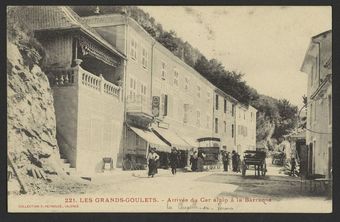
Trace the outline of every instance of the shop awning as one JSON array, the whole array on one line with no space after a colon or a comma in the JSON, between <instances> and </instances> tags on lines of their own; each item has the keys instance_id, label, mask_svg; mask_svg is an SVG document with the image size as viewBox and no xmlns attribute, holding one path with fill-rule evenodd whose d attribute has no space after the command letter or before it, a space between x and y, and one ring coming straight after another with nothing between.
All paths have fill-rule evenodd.
<instances>
[{"instance_id":1,"label":"shop awning","mask_svg":"<svg viewBox=\"0 0 340 222\"><path fill-rule=\"evenodd\" d=\"M148 130L144 130L133 127L130 127L130 129L134 131L138 136L142 138L150 144L150 146L154 147L158 150L157 151L167 152L171 152L171 147L165 143L157 136L152 132Z\"/></svg>"},{"instance_id":2,"label":"shop awning","mask_svg":"<svg viewBox=\"0 0 340 222\"><path fill-rule=\"evenodd\" d=\"M186 141L184 142L187 142L190 146L194 147L198 147L198 143L196 139L190 137L184 136L181 137Z\"/></svg>"},{"instance_id":3,"label":"shop awning","mask_svg":"<svg viewBox=\"0 0 340 222\"><path fill-rule=\"evenodd\" d=\"M170 130L167 129L155 128L153 130L155 133L166 141L172 146L173 146L180 150L188 150L193 147L189 144L187 142L174 132Z\"/></svg>"}]
</instances>

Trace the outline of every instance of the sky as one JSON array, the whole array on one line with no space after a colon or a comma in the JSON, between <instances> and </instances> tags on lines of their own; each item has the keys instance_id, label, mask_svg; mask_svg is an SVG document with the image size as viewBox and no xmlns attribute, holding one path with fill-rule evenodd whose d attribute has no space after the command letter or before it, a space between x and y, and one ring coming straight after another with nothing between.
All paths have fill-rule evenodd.
<instances>
[{"instance_id":1,"label":"sky","mask_svg":"<svg viewBox=\"0 0 340 222\"><path fill-rule=\"evenodd\" d=\"M332 25L331 7L325 6L211 6L140 6L141 9L148 13L167 30L174 30L180 38L188 42L200 51L209 59L215 58L222 62L226 69L239 71L245 74L243 79L260 93L280 99L285 98L295 105L302 106L302 96L306 94L307 88L307 74L300 72L301 66L312 36L331 29Z\"/></svg>"}]
</instances>

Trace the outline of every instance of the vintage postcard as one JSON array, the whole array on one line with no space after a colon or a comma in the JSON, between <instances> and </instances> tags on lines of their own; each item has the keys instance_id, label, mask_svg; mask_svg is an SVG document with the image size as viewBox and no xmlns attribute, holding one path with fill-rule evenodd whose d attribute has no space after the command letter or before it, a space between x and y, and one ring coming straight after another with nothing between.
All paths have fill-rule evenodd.
<instances>
[{"instance_id":1,"label":"vintage postcard","mask_svg":"<svg viewBox=\"0 0 340 222\"><path fill-rule=\"evenodd\" d=\"M328 6L76 6L36 6L7 6L7 55L8 151L7 156L8 212L176 212L235 213L239 212L332 213L332 8Z\"/></svg>"}]
</instances>

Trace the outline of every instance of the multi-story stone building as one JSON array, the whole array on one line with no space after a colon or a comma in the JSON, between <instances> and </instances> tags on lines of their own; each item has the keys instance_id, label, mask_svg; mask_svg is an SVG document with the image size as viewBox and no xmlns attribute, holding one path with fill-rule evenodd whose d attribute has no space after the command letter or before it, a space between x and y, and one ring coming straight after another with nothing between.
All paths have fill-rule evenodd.
<instances>
[{"instance_id":1,"label":"multi-story stone building","mask_svg":"<svg viewBox=\"0 0 340 222\"><path fill-rule=\"evenodd\" d=\"M236 149L236 120L235 116L236 112L236 108L238 101L221 90L216 87L214 95L214 107L213 107L214 125L213 129L214 137L222 139L220 145L222 149L226 151L231 152Z\"/></svg>"},{"instance_id":2,"label":"multi-story stone building","mask_svg":"<svg viewBox=\"0 0 340 222\"><path fill-rule=\"evenodd\" d=\"M238 144L239 149L255 148L256 110L251 107L237 106L244 107L242 111L247 118L235 122L237 100L218 89L192 68L151 37L138 23L126 15L113 14L111 15L98 15L86 17L83 19L107 40L121 51L126 54L128 59L126 69L126 100L127 124L134 125L128 121L134 116L135 123L138 122L137 127L153 132L170 146L174 146L183 151L198 147L197 139L204 137L216 137L220 139L222 148L230 150L236 149ZM138 141L142 135L127 133L127 150L134 150L139 148L131 144L137 144L142 153L146 153L148 144L146 136L142 140L143 146ZM151 111L153 99L159 106ZM214 109L221 103L219 111ZM143 118L145 124L140 124ZM242 138L236 139L237 134ZM162 151L168 151L162 147Z\"/></svg>"},{"instance_id":3,"label":"multi-story stone building","mask_svg":"<svg viewBox=\"0 0 340 222\"><path fill-rule=\"evenodd\" d=\"M135 126L141 129L155 133L168 144L167 149L156 146L163 151L170 152L170 146L174 146L181 150L185 151L193 147L197 147L197 143L196 139L204 136L211 135L212 125L212 103L214 86L193 69L173 54L149 35L136 21L125 15L114 14L110 15L90 16L83 19L112 44L128 56L126 68L126 109L127 117L126 122L131 126ZM136 133L133 127L130 134L131 127L127 127L126 150L137 150L136 144L141 151L139 155L144 156L147 151L148 144L147 137ZM127 152L136 156L137 152ZM150 104L155 100L156 106ZM136 142L141 139L142 143Z\"/></svg>"},{"instance_id":4,"label":"multi-story stone building","mask_svg":"<svg viewBox=\"0 0 340 222\"><path fill-rule=\"evenodd\" d=\"M329 30L313 37L312 38L301 68L301 71L308 74L307 97L307 123L306 142L308 146L308 175L320 174L331 178L332 160L332 73L332 30Z\"/></svg>"},{"instance_id":5,"label":"multi-story stone building","mask_svg":"<svg viewBox=\"0 0 340 222\"><path fill-rule=\"evenodd\" d=\"M43 64L44 71L48 74L53 92L57 131L57 139L61 154L67 164L79 172L89 173L102 170L103 166L103 158L111 158L112 164L116 165L117 156L123 140L122 135L124 108L122 89L120 85L124 72L125 55L120 52L105 40L94 30L82 22L80 17L69 8L61 6L27 6L18 8L19 19L33 29L37 38L41 43L46 51L47 56Z\"/></svg>"},{"instance_id":6,"label":"multi-story stone building","mask_svg":"<svg viewBox=\"0 0 340 222\"><path fill-rule=\"evenodd\" d=\"M217 149L215 153L221 149L239 151L255 147L256 110L242 105L236 100L216 87L196 71L154 39L135 21L125 14L98 15L81 18L68 7L33 6L35 7L22 7L21 17L34 28L36 35L49 55L44 63L44 68L50 79L53 90L57 122L57 135L62 157L80 172L91 172L103 170L103 159L111 159L114 167L135 168L139 166L127 166L125 159L132 159L139 165L145 164L149 147L156 147L161 156L161 163L166 164L167 155L173 146L179 149L182 155L180 166L185 167L190 152L201 147L211 146ZM211 138L220 144L202 144L198 142ZM243 118L238 121L237 117L242 109Z\"/></svg>"}]
</instances>

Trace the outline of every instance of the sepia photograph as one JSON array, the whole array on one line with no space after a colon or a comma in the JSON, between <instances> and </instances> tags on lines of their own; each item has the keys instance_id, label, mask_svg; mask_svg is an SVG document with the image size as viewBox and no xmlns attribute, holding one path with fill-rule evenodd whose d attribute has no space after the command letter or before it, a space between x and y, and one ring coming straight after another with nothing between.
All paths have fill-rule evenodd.
<instances>
[{"instance_id":1,"label":"sepia photograph","mask_svg":"<svg viewBox=\"0 0 340 222\"><path fill-rule=\"evenodd\" d=\"M332 161L332 6L208 6L72 5L7 6L7 193L8 213L56 212L149 213L155 212L178 213L332 213L333 166Z\"/></svg>"}]
</instances>

